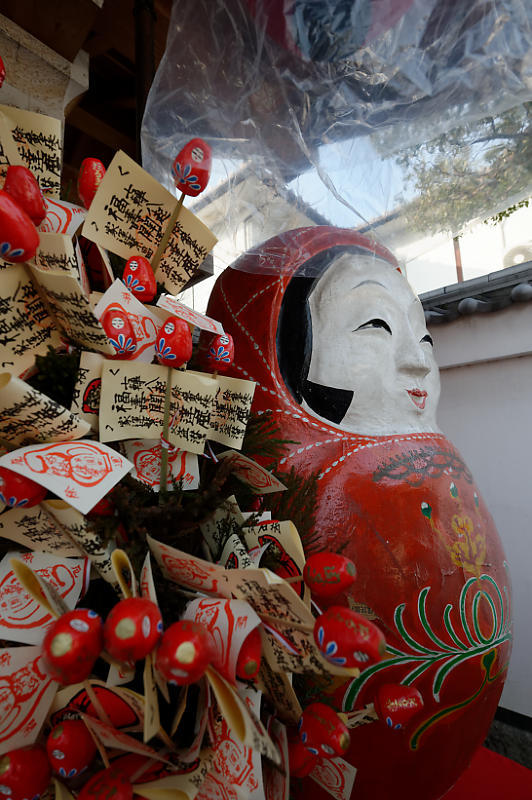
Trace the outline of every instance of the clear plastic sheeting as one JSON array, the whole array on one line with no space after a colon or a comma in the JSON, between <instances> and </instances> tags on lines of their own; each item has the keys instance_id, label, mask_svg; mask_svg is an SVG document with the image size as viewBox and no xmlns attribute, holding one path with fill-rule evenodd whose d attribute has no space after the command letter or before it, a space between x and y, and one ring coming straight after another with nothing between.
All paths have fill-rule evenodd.
<instances>
[{"instance_id":1,"label":"clear plastic sheeting","mask_svg":"<svg viewBox=\"0 0 532 800\"><path fill-rule=\"evenodd\" d=\"M356 229L391 249L402 261L414 263L423 253L452 252L445 243L479 221L525 202L531 193L532 3L526 0L211 0L179 0L174 3L166 51L149 96L142 129L143 165L160 181L171 187L171 162L188 139L200 135L213 149L213 173L207 190L189 205L221 240L215 253L222 266L271 236L304 225L328 224ZM489 264L486 271L503 265Z\"/></svg>"}]
</instances>

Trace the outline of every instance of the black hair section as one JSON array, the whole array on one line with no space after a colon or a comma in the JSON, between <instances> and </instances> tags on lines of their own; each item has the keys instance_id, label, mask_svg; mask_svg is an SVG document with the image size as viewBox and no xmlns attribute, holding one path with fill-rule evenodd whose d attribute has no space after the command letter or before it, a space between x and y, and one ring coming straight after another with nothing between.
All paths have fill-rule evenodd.
<instances>
[{"instance_id":1,"label":"black hair section","mask_svg":"<svg viewBox=\"0 0 532 800\"><path fill-rule=\"evenodd\" d=\"M325 419L337 424L342 421L353 399L354 391L319 385L307 380L313 345L309 297L317 282L331 265L343 254L367 255L372 253L363 247L354 246L337 246L324 250L302 264L294 274L284 294L279 315L276 339L277 356L281 375L289 391L299 404L304 400L313 411Z\"/></svg>"}]
</instances>

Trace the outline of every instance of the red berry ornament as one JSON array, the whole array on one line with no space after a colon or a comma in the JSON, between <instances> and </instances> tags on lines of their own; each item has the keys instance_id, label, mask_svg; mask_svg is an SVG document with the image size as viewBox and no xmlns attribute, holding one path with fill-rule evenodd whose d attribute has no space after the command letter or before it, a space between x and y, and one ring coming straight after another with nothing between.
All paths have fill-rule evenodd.
<instances>
[{"instance_id":1,"label":"red berry ornament","mask_svg":"<svg viewBox=\"0 0 532 800\"><path fill-rule=\"evenodd\" d=\"M170 316L159 330L155 347L155 354L159 362L164 365L178 368L190 359L192 352L192 338L189 326L187 322L175 316Z\"/></svg>"},{"instance_id":2,"label":"red berry ornament","mask_svg":"<svg viewBox=\"0 0 532 800\"><path fill-rule=\"evenodd\" d=\"M156 667L165 679L171 684L186 685L198 681L203 675L213 659L214 651L212 640L209 632L202 624L187 620L180 620L169 627L163 635L156 653Z\"/></svg>"},{"instance_id":3,"label":"red berry ornament","mask_svg":"<svg viewBox=\"0 0 532 800\"><path fill-rule=\"evenodd\" d=\"M37 180L33 174L26 166L8 166L4 187L4 191L8 193L30 217L35 226L39 226L46 215L46 209L43 197Z\"/></svg>"},{"instance_id":4,"label":"red berry ornament","mask_svg":"<svg viewBox=\"0 0 532 800\"><path fill-rule=\"evenodd\" d=\"M25 262L32 259L39 244L39 235L33 222L24 210L7 192L0 190L0 258L11 263Z\"/></svg>"},{"instance_id":5,"label":"red berry ornament","mask_svg":"<svg viewBox=\"0 0 532 800\"><path fill-rule=\"evenodd\" d=\"M64 614L52 624L48 630L42 645L42 651L46 666L51 676L60 683L66 685L83 681L89 677L95 662L103 648L103 626L101 618L93 611L86 609L75 609Z\"/></svg>"},{"instance_id":6,"label":"red berry ornament","mask_svg":"<svg viewBox=\"0 0 532 800\"><path fill-rule=\"evenodd\" d=\"M332 606L317 618L314 627L314 636L316 643L322 654L331 663L349 668L354 667L363 669L373 663L380 661L385 651L386 641L380 629L361 615L346 607L340 606Z\"/></svg>"},{"instance_id":7,"label":"red berry ornament","mask_svg":"<svg viewBox=\"0 0 532 800\"><path fill-rule=\"evenodd\" d=\"M87 158L82 161L78 175L78 194L84 207L88 209L91 204L95 194L105 174L106 170L105 166L99 159L93 158Z\"/></svg>"},{"instance_id":8,"label":"red berry ornament","mask_svg":"<svg viewBox=\"0 0 532 800\"><path fill-rule=\"evenodd\" d=\"M375 709L379 717L390 729L399 730L403 728L407 722L423 708L424 704L421 693L414 687L397 684L384 684L379 687L374 703Z\"/></svg>"},{"instance_id":9,"label":"red berry ornament","mask_svg":"<svg viewBox=\"0 0 532 800\"><path fill-rule=\"evenodd\" d=\"M125 266L123 276L123 281L133 294L143 303L148 303L152 301L156 294L157 290L157 286L154 273L149 262L145 257L139 256L135 256L128 259Z\"/></svg>"},{"instance_id":10,"label":"red berry ornament","mask_svg":"<svg viewBox=\"0 0 532 800\"><path fill-rule=\"evenodd\" d=\"M207 354L207 362L211 368L219 372L224 372L230 367L234 359L234 343L231 335L225 333L216 336L212 341Z\"/></svg>"},{"instance_id":11,"label":"red berry ornament","mask_svg":"<svg viewBox=\"0 0 532 800\"><path fill-rule=\"evenodd\" d=\"M132 800L133 796L133 786L127 777L116 768L111 766L106 769L98 772L88 781L78 795L78 800L116 800Z\"/></svg>"},{"instance_id":12,"label":"red berry ornament","mask_svg":"<svg viewBox=\"0 0 532 800\"><path fill-rule=\"evenodd\" d=\"M259 629L257 626L250 633L244 641L238 655L236 667L236 674L239 679L244 680L251 680L255 678L260 669L262 650L262 644Z\"/></svg>"},{"instance_id":13,"label":"red berry ornament","mask_svg":"<svg viewBox=\"0 0 532 800\"><path fill-rule=\"evenodd\" d=\"M308 706L304 711L298 725L299 735L301 742L312 754L325 758L330 758L344 755L350 746L350 735L347 727L338 714L330 707L322 703L316 702Z\"/></svg>"},{"instance_id":14,"label":"red berry ornament","mask_svg":"<svg viewBox=\"0 0 532 800\"><path fill-rule=\"evenodd\" d=\"M330 600L351 586L356 579L356 571L354 563L344 556L331 552L315 553L307 559L303 572L303 579L315 597L321 600Z\"/></svg>"},{"instance_id":15,"label":"red berry ornament","mask_svg":"<svg viewBox=\"0 0 532 800\"><path fill-rule=\"evenodd\" d=\"M307 776L318 762L318 756L308 750L299 738L288 739L289 768L291 777L297 777L299 778Z\"/></svg>"},{"instance_id":16,"label":"red berry ornament","mask_svg":"<svg viewBox=\"0 0 532 800\"><path fill-rule=\"evenodd\" d=\"M0 800L33 800L41 795L45 791L49 784L51 776L51 769L45 752L42 747L35 745L34 746L16 749L7 753L0 758Z\"/></svg>"},{"instance_id":17,"label":"red berry ornament","mask_svg":"<svg viewBox=\"0 0 532 800\"><path fill-rule=\"evenodd\" d=\"M174 160L172 170L176 187L180 191L186 195L195 197L205 189L209 179L211 167L211 148L202 138L194 138L185 145Z\"/></svg>"},{"instance_id":18,"label":"red berry ornament","mask_svg":"<svg viewBox=\"0 0 532 800\"><path fill-rule=\"evenodd\" d=\"M97 749L93 739L84 722L80 720L65 720L54 727L48 737L46 744L46 748L49 762L53 770L60 776L66 778L74 777L84 771L91 763L96 755Z\"/></svg>"},{"instance_id":19,"label":"red berry ornament","mask_svg":"<svg viewBox=\"0 0 532 800\"><path fill-rule=\"evenodd\" d=\"M104 646L112 657L122 662L131 663L146 657L156 646L162 634L163 627L161 614L156 604L147 598L139 597L120 600L109 613L104 626Z\"/></svg>"},{"instance_id":20,"label":"red berry ornament","mask_svg":"<svg viewBox=\"0 0 532 800\"><path fill-rule=\"evenodd\" d=\"M11 507L22 507L29 508L35 506L43 500L47 492L46 488L26 477L18 474L4 467L0 467L0 501Z\"/></svg>"},{"instance_id":21,"label":"red berry ornament","mask_svg":"<svg viewBox=\"0 0 532 800\"><path fill-rule=\"evenodd\" d=\"M134 357L137 349L137 339L131 322L127 314L120 309L112 307L107 309L100 319L101 323L110 341L116 352L115 358L128 359Z\"/></svg>"}]
</instances>

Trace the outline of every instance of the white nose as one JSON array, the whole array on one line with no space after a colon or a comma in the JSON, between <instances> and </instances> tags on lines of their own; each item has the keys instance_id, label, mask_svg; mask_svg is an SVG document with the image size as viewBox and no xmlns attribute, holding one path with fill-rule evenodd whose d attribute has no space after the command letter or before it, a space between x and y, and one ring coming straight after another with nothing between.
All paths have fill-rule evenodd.
<instances>
[{"instance_id":1,"label":"white nose","mask_svg":"<svg viewBox=\"0 0 532 800\"><path fill-rule=\"evenodd\" d=\"M429 356L424 347L414 334L409 325L396 340L396 351L398 368L399 372L416 377L423 377L431 371L431 364Z\"/></svg>"}]
</instances>

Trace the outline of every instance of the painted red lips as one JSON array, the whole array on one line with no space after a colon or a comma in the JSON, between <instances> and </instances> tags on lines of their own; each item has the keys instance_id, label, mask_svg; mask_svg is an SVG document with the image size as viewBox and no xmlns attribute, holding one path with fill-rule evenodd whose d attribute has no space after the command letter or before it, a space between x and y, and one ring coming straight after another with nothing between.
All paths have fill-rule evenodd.
<instances>
[{"instance_id":1,"label":"painted red lips","mask_svg":"<svg viewBox=\"0 0 532 800\"><path fill-rule=\"evenodd\" d=\"M410 390L406 390L414 403L419 409L424 410L427 396L427 392L423 390L417 389Z\"/></svg>"}]
</instances>

